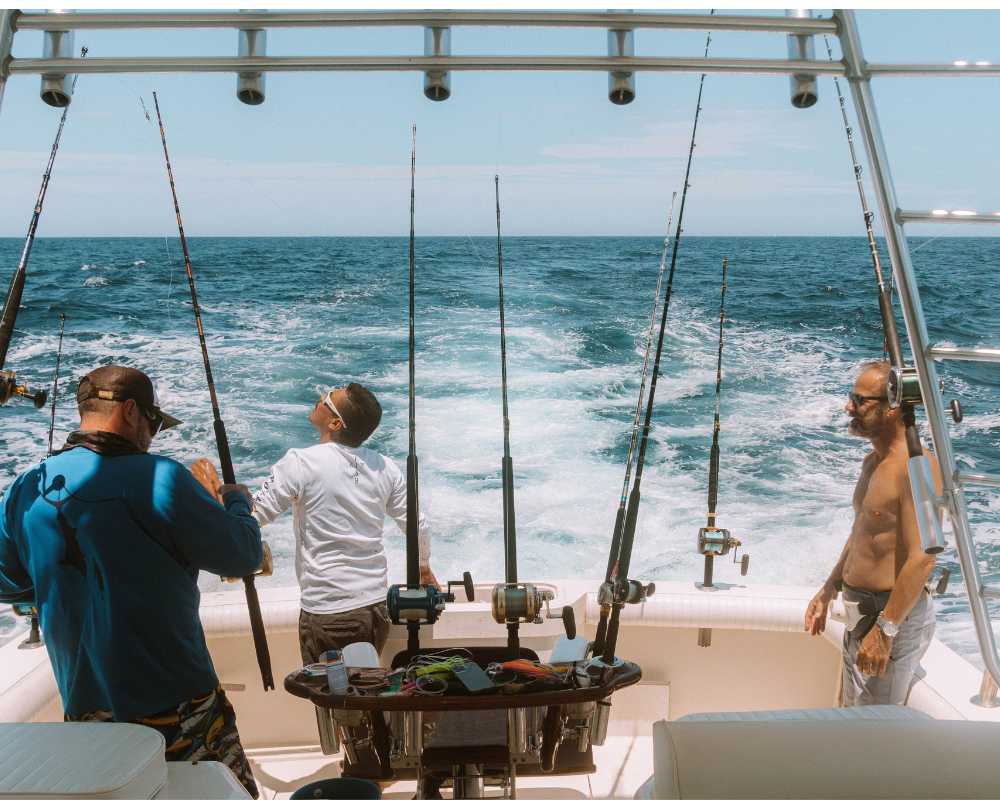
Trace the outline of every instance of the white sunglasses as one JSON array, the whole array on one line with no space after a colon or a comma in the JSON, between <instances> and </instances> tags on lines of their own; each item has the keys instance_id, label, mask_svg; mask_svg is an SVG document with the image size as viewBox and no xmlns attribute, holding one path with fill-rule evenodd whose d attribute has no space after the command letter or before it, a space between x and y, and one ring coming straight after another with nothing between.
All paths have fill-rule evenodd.
<instances>
[{"instance_id":1,"label":"white sunglasses","mask_svg":"<svg viewBox=\"0 0 1000 800\"><path fill-rule=\"evenodd\" d=\"M346 421L335 405L332 398L333 393L337 389L329 389L317 387L317 390L321 397L323 403L341 422L344 429L347 430L348 428Z\"/></svg>"}]
</instances>

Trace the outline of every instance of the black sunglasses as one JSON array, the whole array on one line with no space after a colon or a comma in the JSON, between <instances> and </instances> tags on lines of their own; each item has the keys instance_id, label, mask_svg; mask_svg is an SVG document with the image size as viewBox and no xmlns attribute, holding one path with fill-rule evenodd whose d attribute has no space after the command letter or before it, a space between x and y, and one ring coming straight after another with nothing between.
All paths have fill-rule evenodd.
<instances>
[{"instance_id":1,"label":"black sunglasses","mask_svg":"<svg viewBox=\"0 0 1000 800\"><path fill-rule=\"evenodd\" d=\"M868 401L884 401L887 399L882 396L869 396L861 395L855 392L850 392L848 395L850 401L854 406L859 407Z\"/></svg>"},{"instance_id":2,"label":"black sunglasses","mask_svg":"<svg viewBox=\"0 0 1000 800\"><path fill-rule=\"evenodd\" d=\"M137 404L137 406L145 417L150 423L152 436L156 436L162 428L164 421L163 416L156 412L145 408Z\"/></svg>"}]
</instances>

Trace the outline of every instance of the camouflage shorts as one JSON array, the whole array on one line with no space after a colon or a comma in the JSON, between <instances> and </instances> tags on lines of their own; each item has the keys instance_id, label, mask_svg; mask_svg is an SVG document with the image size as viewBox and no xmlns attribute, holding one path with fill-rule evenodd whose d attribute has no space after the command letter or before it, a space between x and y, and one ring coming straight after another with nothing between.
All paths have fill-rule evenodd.
<instances>
[{"instance_id":1,"label":"camouflage shorts","mask_svg":"<svg viewBox=\"0 0 1000 800\"><path fill-rule=\"evenodd\" d=\"M166 740L165 756L167 761L217 761L226 765L254 799L260 795L239 737L234 710L221 687L206 695L196 698L160 713L129 721L147 726L159 731ZM66 721L101 722L116 722L111 712L102 710L75 716L66 715Z\"/></svg>"}]
</instances>

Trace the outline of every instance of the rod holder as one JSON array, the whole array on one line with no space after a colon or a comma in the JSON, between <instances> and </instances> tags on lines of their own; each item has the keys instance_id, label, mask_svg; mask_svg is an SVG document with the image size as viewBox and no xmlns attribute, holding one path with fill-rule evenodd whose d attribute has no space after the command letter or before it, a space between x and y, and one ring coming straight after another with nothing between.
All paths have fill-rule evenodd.
<instances>
[{"instance_id":1,"label":"rod holder","mask_svg":"<svg viewBox=\"0 0 1000 800\"><path fill-rule=\"evenodd\" d=\"M610 71L609 76L609 87L608 96L610 101L617 105L627 105L635 99L636 93L636 86L635 73L631 71ZM612 58L634 56L634 31L630 29L610 29L608 33L608 55Z\"/></svg>"},{"instance_id":2,"label":"rod holder","mask_svg":"<svg viewBox=\"0 0 1000 800\"><path fill-rule=\"evenodd\" d=\"M793 74L790 79L792 105L796 108L809 108L817 103L818 95L818 84L816 75L800 74ZM815 52L814 37L810 35L794 34L788 36L788 56L790 60L815 60ZM786 16L798 19L807 19L812 18L812 12L808 9L786 10Z\"/></svg>"},{"instance_id":3,"label":"rod holder","mask_svg":"<svg viewBox=\"0 0 1000 800\"><path fill-rule=\"evenodd\" d=\"M254 106L262 104L265 99L265 72L239 72L237 83L237 97L243 103ZM239 29L238 34L238 54L240 58L251 57L266 57L267 30L263 29Z\"/></svg>"},{"instance_id":4,"label":"rod holder","mask_svg":"<svg viewBox=\"0 0 1000 800\"><path fill-rule=\"evenodd\" d=\"M64 73L43 73L41 78L40 97L48 105L59 108L64 108L70 104L72 97L72 76ZM74 48L75 35L73 31L46 30L43 34L43 58L48 59L56 58L63 59L70 59L74 57L75 47Z\"/></svg>"},{"instance_id":5,"label":"rod holder","mask_svg":"<svg viewBox=\"0 0 1000 800\"><path fill-rule=\"evenodd\" d=\"M432 57L451 56L451 27L428 26L424 28L424 55ZM429 70L424 73L424 96L433 101L445 101L451 96L450 73L442 70Z\"/></svg>"},{"instance_id":6,"label":"rod holder","mask_svg":"<svg viewBox=\"0 0 1000 800\"><path fill-rule=\"evenodd\" d=\"M910 457L908 464L908 472L911 490L922 547L927 554L936 554L943 551L945 543L935 486L929 460L925 455Z\"/></svg>"}]
</instances>

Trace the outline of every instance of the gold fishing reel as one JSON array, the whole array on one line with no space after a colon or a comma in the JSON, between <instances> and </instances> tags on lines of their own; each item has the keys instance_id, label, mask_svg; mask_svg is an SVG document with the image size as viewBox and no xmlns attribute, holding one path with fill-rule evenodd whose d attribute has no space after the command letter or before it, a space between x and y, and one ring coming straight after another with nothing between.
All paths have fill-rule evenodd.
<instances>
[{"instance_id":1,"label":"gold fishing reel","mask_svg":"<svg viewBox=\"0 0 1000 800\"><path fill-rule=\"evenodd\" d=\"M500 624L527 623L541 624L547 619L561 619L569 639L575 638L576 632L575 617L572 607L568 605L564 606L559 613L554 612L549 605L555 598L555 592L550 589L538 587L532 584L520 583L511 584L501 583L494 585L491 596L491 610L494 620Z\"/></svg>"},{"instance_id":2,"label":"gold fishing reel","mask_svg":"<svg viewBox=\"0 0 1000 800\"><path fill-rule=\"evenodd\" d=\"M19 384L15 372L11 370L0 370L0 405L4 405L16 395L32 401L38 410L45 405L47 398L47 392L43 390L34 390L23 384Z\"/></svg>"},{"instance_id":3,"label":"gold fishing reel","mask_svg":"<svg viewBox=\"0 0 1000 800\"><path fill-rule=\"evenodd\" d=\"M268 543L262 542L263 556L261 564L256 571L252 573L252 577L270 577L273 573L273 559ZM236 577L224 576L221 581L232 583L237 583L243 581L243 576Z\"/></svg>"}]
</instances>

